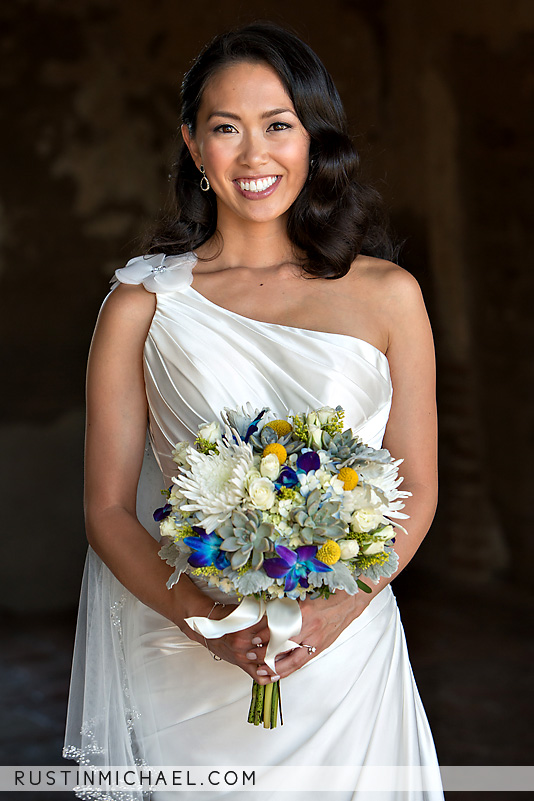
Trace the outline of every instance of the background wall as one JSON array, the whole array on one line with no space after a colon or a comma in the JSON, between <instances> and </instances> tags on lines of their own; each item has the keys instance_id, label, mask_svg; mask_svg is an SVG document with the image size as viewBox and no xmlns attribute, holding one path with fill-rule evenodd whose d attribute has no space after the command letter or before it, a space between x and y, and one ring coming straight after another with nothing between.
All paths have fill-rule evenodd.
<instances>
[{"instance_id":1,"label":"background wall","mask_svg":"<svg viewBox=\"0 0 534 801\"><path fill-rule=\"evenodd\" d=\"M353 0L270 2L145 0L13 0L0 6L1 101L0 222L1 351L5 383L0 398L0 525L0 607L20 614L71 609L76 602L85 545L81 508L84 369L92 328L113 270L139 251L138 238L164 204L178 126L178 96L181 77L202 44L222 29L260 17L294 26L327 64L341 92L366 171L386 197L398 236L406 241L400 261L421 281L435 330L439 367L442 495L438 517L404 586L414 581L449 582L456 597L476 585L519 605L532 589L533 540L529 509L533 366L531 235L534 226L532 196L534 129L534 4L529 0Z\"/></svg>"}]
</instances>

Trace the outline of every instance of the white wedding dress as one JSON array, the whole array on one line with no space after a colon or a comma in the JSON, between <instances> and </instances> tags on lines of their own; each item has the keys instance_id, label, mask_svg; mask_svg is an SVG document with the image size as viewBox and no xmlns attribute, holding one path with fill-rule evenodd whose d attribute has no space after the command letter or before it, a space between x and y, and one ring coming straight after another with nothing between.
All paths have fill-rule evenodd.
<instances>
[{"instance_id":1,"label":"white wedding dress","mask_svg":"<svg viewBox=\"0 0 534 801\"><path fill-rule=\"evenodd\" d=\"M141 603L119 583L90 548L84 576L73 667L64 755L89 765L265 765L284 766L437 765L431 733L412 674L395 598L389 586L377 595L365 610L328 649L282 682L284 725L270 731L247 723L252 681L241 669L223 661L214 661L204 646L190 640L169 621ZM392 393L387 357L372 345L352 336L313 331L253 320L213 304L191 287L194 255L138 257L116 272L117 282L140 284L157 295L157 306L145 345L144 362L150 437L138 491L138 512L141 522L157 537L150 513L163 502L159 490L169 485L174 466L170 453L178 440L193 440L199 424L218 419L221 409L250 403L255 407L269 406L281 418L290 412L341 404L346 412L345 423L367 443L379 448L388 418ZM373 801L438 801L443 793L417 791L372 793ZM262 795L267 799L296 801L309 795L295 791ZM331 795L340 801L368 798L356 788ZM101 796L126 801L141 801L141 792ZM221 797L244 801L258 794L228 791ZM176 799L175 793L155 792L154 801ZM216 798L215 793L185 793L192 799ZM216 590L204 588L214 599L228 600Z\"/></svg>"}]
</instances>

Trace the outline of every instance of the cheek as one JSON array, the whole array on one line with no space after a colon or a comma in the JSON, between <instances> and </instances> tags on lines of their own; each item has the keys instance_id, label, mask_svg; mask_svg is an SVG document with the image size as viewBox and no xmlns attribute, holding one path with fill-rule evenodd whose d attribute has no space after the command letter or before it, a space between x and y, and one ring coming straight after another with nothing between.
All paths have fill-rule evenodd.
<instances>
[{"instance_id":1,"label":"cheek","mask_svg":"<svg viewBox=\"0 0 534 801\"><path fill-rule=\"evenodd\" d=\"M309 142L306 140L302 142L290 142L282 144L278 151L278 155L280 159L285 161L292 170L295 176L307 176L309 169Z\"/></svg>"},{"instance_id":2,"label":"cheek","mask_svg":"<svg viewBox=\"0 0 534 801\"><path fill-rule=\"evenodd\" d=\"M224 143L219 141L211 141L203 147L203 154L204 164L218 170L223 169L231 161L232 157L231 148L228 147L228 143Z\"/></svg>"}]
</instances>

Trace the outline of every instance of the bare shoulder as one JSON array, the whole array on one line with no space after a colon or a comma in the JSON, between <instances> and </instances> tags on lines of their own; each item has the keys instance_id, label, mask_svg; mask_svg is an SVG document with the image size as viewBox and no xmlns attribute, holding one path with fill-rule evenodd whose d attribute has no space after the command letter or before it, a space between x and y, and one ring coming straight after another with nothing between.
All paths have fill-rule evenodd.
<instances>
[{"instance_id":1,"label":"bare shoulder","mask_svg":"<svg viewBox=\"0 0 534 801\"><path fill-rule=\"evenodd\" d=\"M329 300L332 308L336 310L336 330L343 332L368 341L389 356L392 341L404 337L408 328L416 330L429 324L420 288L417 281L409 272L389 261L366 256L359 256L353 263L350 270L343 278L328 282L330 286L326 290L331 292Z\"/></svg>"},{"instance_id":2,"label":"bare shoulder","mask_svg":"<svg viewBox=\"0 0 534 801\"><path fill-rule=\"evenodd\" d=\"M149 292L141 285L133 285L119 284L108 295L101 309L96 329L120 339L144 340L150 327L156 306L156 297L154 293Z\"/></svg>"},{"instance_id":3,"label":"bare shoulder","mask_svg":"<svg viewBox=\"0 0 534 801\"><path fill-rule=\"evenodd\" d=\"M380 299L381 306L387 306L389 312L400 311L407 305L412 308L423 303L422 295L418 282L409 272L393 262L377 258L365 256L360 256L353 263L347 277L347 285L354 292L361 296L362 291L370 298L374 296Z\"/></svg>"},{"instance_id":4,"label":"bare shoulder","mask_svg":"<svg viewBox=\"0 0 534 801\"><path fill-rule=\"evenodd\" d=\"M364 257L357 259L348 275L352 291L364 297L367 305L388 332L388 338L390 342L395 333L404 333L409 328L428 327L428 318L422 293L418 282L411 273L394 263L376 258Z\"/></svg>"}]
</instances>

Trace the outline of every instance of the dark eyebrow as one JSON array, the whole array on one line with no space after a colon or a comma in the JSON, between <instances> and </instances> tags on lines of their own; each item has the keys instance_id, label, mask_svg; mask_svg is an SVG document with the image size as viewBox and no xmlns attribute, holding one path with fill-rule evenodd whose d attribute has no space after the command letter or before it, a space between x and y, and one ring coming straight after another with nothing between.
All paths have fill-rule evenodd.
<instances>
[{"instance_id":1,"label":"dark eyebrow","mask_svg":"<svg viewBox=\"0 0 534 801\"><path fill-rule=\"evenodd\" d=\"M284 113L290 113L296 116L295 112L289 108L276 108L262 113L261 118L264 119ZM208 121L214 117L221 117L238 121L241 119L239 116L233 113L225 111L214 111L208 116Z\"/></svg>"}]
</instances>

